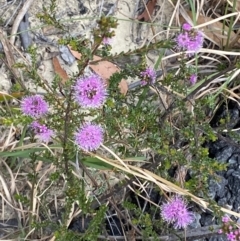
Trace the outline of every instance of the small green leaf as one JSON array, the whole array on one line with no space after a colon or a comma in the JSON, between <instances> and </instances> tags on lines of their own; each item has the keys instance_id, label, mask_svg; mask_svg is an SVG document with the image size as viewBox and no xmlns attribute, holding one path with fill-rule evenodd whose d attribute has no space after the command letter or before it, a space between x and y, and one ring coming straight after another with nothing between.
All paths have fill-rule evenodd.
<instances>
[{"instance_id":1,"label":"small green leaf","mask_svg":"<svg viewBox=\"0 0 240 241\"><path fill-rule=\"evenodd\" d=\"M82 161L85 166L90 167L101 170L112 170L113 168L112 166L94 157L86 157L86 159L85 157L83 161Z\"/></svg>"},{"instance_id":2,"label":"small green leaf","mask_svg":"<svg viewBox=\"0 0 240 241\"><path fill-rule=\"evenodd\" d=\"M142 156L139 156L135 157L129 157L123 160L124 161L140 162L146 162L146 157Z\"/></svg>"},{"instance_id":3,"label":"small green leaf","mask_svg":"<svg viewBox=\"0 0 240 241\"><path fill-rule=\"evenodd\" d=\"M0 153L0 157L18 157L27 158L31 155L29 154L32 153L39 151L43 151L43 148L34 148L32 149L22 150L10 152L2 152Z\"/></svg>"}]
</instances>

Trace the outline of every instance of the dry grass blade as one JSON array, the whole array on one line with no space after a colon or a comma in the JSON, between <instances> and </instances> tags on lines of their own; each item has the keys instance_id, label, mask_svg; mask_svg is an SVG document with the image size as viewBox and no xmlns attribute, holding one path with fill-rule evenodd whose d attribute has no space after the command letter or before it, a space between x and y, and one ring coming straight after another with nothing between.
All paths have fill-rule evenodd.
<instances>
[{"instance_id":1,"label":"dry grass blade","mask_svg":"<svg viewBox=\"0 0 240 241\"><path fill-rule=\"evenodd\" d=\"M138 192L135 191L137 190L135 190L130 186L129 185L129 189L137 195L142 198L149 203L150 203L155 206L159 208L160 208L160 206L146 197L145 197Z\"/></svg>"},{"instance_id":2,"label":"dry grass blade","mask_svg":"<svg viewBox=\"0 0 240 241\"><path fill-rule=\"evenodd\" d=\"M22 8L19 12L16 18L15 19L13 26L12 25L11 36L10 41L12 45L14 45L16 34L20 23L30 7L34 1L35 0L27 0L24 4Z\"/></svg>"},{"instance_id":3,"label":"dry grass blade","mask_svg":"<svg viewBox=\"0 0 240 241\"><path fill-rule=\"evenodd\" d=\"M204 93L207 94L212 93L210 94L216 93L216 95L219 94L223 93L223 91L228 91L227 89L227 85L239 75L240 71L240 69L236 69L229 77L225 78L217 78L200 90L199 89L198 96L196 96L196 99L198 99L203 96L204 96ZM223 82L219 87L211 88L210 90L209 85L212 83L220 83ZM203 93L199 94L199 93L204 90L205 90Z\"/></svg>"},{"instance_id":4,"label":"dry grass blade","mask_svg":"<svg viewBox=\"0 0 240 241\"><path fill-rule=\"evenodd\" d=\"M10 151L24 150L34 148L40 148L45 149L45 148L49 150L50 151L52 155L56 155L51 151L53 150L57 150L62 151L62 147L60 146L49 146L43 143L30 143L32 144L28 144L14 148ZM39 146L44 146L42 147Z\"/></svg>"},{"instance_id":5,"label":"dry grass blade","mask_svg":"<svg viewBox=\"0 0 240 241\"><path fill-rule=\"evenodd\" d=\"M208 208L209 204L209 203L198 197L192 194L188 191L168 181L145 169L141 169L141 168L135 166L127 165L127 168L125 168L126 163L124 166L122 166L106 158L104 158L98 155L93 155L97 158L121 170L132 175L142 178L145 180L152 182L159 186L159 187L165 191L174 193L190 197L192 201L196 203L205 209L212 211ZM240 214L230 210L220 207L219 208L219 209L226 213L233 215L240 218Z\"/></svg>"},{"instance_id":6,"label":"dry grass blade","mask_svg":"<svg viewBox=\"0 0 240 241\"><path fill-rule=\"evenodd\" d=\"M7 139L6 136L7 131L6 130L0 140L1 145L0 149L3 153L4 150L10 150L14 148L15 148L15 147L18 142L19 141L15 141L15 136L16 130L14 126L12 125L11 125L9 130L8 131Z\"/></svg>"},{"instance_id":7,"label":"dry grass blade","mask_svg":"<svg viewBox=\"0 0 240 241\"><path fill-rule=\"evenodd\" d=\"M22 88L25 90L26 88L21 79L21 76L19 72L16 68L13 67L15 63L14 54L13 56L13 51L9 42L3 32L1 28L0 31L0 38L3 48L6 58L8 67L9 69L13 74L16 80L17 81L18 81Z\"/></svg>"},{"instance_id":8,"label":"dry grass blade","mask_svg":"<svg viewBox=\"0 0 240 241\"><path fill-rule=\"evenodd\" d=\"M225 56L227 55L232 56L240 56L240 52L235 52L237 51L233 52L227 51L218 50L210 49L203 48L199 51L202 53L210 53L219 55L224 57Z\"/></svg>"},{"instance_id":9,"label":"dry grass blade","mask_svg":"<svg viewBox=\"0 0 240 241\"><path fill-rule=\"evenodd\" d=\"M46 191L53 185L53 184L52 180L51 182L45 189L44 185L45 187L45 183L47 180L47 174L52 173L55 169L56 171L56 165L55 167L52 163L50 166L50 167L45 170L42 174L42 175L38 181L36 185L36 188L39 188L40 191L41 189L41 193L35 197L38 199L42 196L43 196Z\"/></svg>"},{"instance_id":10,"label":"dry grass blade","mask_svg":"<svg viewBox=\"0 0 240 241\"><path fill-rule=\"evenodd\" d=\"M120 158L112 151L107 147L105 145L101 144L102 147L107 151L121 163L124 167L128 169L127 165L123 162L125 161L120 160L122 159Z\"/></svg>"},{"instance_id":11,"label":"dry grass blade","mask_svg":"<svg viewBox=\"0 0 240 241\"><path fill-rule=\"evenodd\" d=\"M9 93L0 91L0 100L4 100L7 99L5 100L11 99L11 100L13 99L18 102L18 99L16 98L20 98L24 96L24 93L20 92L14 92L10 94Z\"/></svg>"},{"instance_id":12,"label":"dry grass blade","mask_svg":"<svg viewBox=\"0 0 240 241\"><path fill-rule=\"evenodd\" d=\"M14 177L11 169L4 160L1 160L4 165L6 168L11 178L10 192L12 196L14 194L16 187L16 181Z\"/></svg>"},{"instance_id":13,"label":"dry grass blade","mask_svg":"<svg viewBox=\"0 0 240 241\"><path fill-rule=\"evenodd\" d=\"M9 190L7 183L6 183L4 178L2 174L0 174L0 181L2 185L2 187L3 189L8 202L11 203L12 203L12 198L10 193Z\"/></svg>"},{"instance_id":14,"label":"dry grass blade","mask_svg":"<svg viewBox=\"0 0 240 241\"><path fill-rule=\"evenodd\" d=\"M224 91L228 92L234 100L234 98L239 99L240 99L240 96L233 92L235 90L230 90L226 88L225 87ZM235 101L236 101L236 100L235 99ZM239 104L239 103L238 102L238 104Z\"/></svg>"}]
</instances>

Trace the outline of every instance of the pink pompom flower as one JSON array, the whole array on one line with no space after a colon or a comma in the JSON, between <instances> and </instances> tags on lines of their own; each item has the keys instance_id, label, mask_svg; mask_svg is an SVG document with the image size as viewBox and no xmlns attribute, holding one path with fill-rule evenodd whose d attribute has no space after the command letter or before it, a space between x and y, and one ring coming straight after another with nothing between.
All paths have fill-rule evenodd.
<instances>
[{"instance_id":1,"label":"pink pompom flower","mask_svg":"<svg viewBox=\"0 0 240 241\"><path fill-rule=\"evenodd\" d=\"M54 134L53 130L49 129L46 125L42 124L41 125L38 121L34 121L33 123L32 121L31 128L33 129L35 136L36 134L37 139L38 139L43 142L49 142L54 135Z\"/></svg>"},{"instance_id":2,"label":"pink pompom flower","mask_svg":"<svg viewBox=\"0 0 240 241\"><path fill-rule=\"evenodd\" d=\"M113 43L113 39L108 37L104 37L102 41L102 44L105 45L111 45Z\"/></svg>"},{"instance_id":3,"label":"pink pompom flower","mask_svg":"<svg viewBox=\"0 0 240 241\"><path fill-rule=\"evenodd\" d=\"M196 74L192 74L189 79L189 80L192 85L196 83L197 81L197 75Z\"/></svg>"},{"instance_id":4,"label":"pink pompom flower","mask_svg":"<svg viewBox=\"0 0 240 241\"><path fill-rule=\"evenodd\" d=\"M227 239L230 241L234 241L236 236L235 236L233 232L230 232L225 235L227 235Z\"/></svg>"},{"instance_id":5,"label":"pink pompom flower","mask_svg":"<svg viewBox=\"0 0 240 241\"><path fill-rule=\"evenodd\" d=\"M93 74L91 75L86 77L82 77L78 79L77 80L74 87L73 86L75 100L78 104L84 108L97 108L101 107L104 103L107 97L107 92L105 83L103 81L98 75Z\"/></svg>"},{"instance_id":6,"label":"pink pompom flower","mask_svg":"<svg viewBox=\"0 0 240 241\"><path fill-rule=\"evenodd\" d=\"M23 114L30 116L34 118L38 118L43 116L44 115L48 112L48 105L46 101L44 100L42 96L38 95L34 95L32 96L28 96L24 98L23 99L21 103L21 107L20 107Z\"/></svg>"},{"instance_id":7,"label":"pink pompom flower","mask_svg":"<svg viewBox=\"0 0 240 241\"><path fill-rule=\"evenodd\" d=\"M167 223L172 223L174 224L174 228L178 229L185 228L193 221L193 214L188 209L185 201L178 196L175 196L166 203L164 203L161 207L161 215L165 221L169 222Z\"/></svg>"},{"instance_id":8,"label":"pink pompom flower","mask_svg":"<svg viewBox=\"0 0 240 241\"><path fill-rule=\"evenodd\" d=\"M192 27L189 23L185 23L182 25L182 29L186 31L190 31L192 28Z\"/></svg>"},{"instance_id":9,"label":"pink pompom flower","mask_svg":"<svg viewBox=\"0 0 240 241\"><path fill-rule=\"evenodd\" d=\"M179 33L175 39L177 46L178 49L184 51L192 51L193 53L197 53L202 48L204 39L203 34L200 30L193 29L190 24L185 23L183 26L183 32ZM191 55L190 53L189 55Z\"/></svg>"},{"instance_id":10,"label":"pink pompom flower","mask_svg":"<svg viewBox=\"0 0 240 241\"><path fill-rule=\"evenodd\" d=\"M75 134L75 142L79 147L81 149L85 151L93 151L99 148L104 139L104 131L102 127L100 125L88 123L86 123L78 129Z\"/></svg>"},{"instance_id":11,"label":"pink pompom flower","mask_svg":"<svg viewBox=\"0 0 240 241\"><path fill-rule=\"evenodd\" d=\"M150 84L154 84L156 80L156 71L150 67L147 67L145 70L140 73L141 80L141 84L143 85Z\"/></svg>"}]
</instances>

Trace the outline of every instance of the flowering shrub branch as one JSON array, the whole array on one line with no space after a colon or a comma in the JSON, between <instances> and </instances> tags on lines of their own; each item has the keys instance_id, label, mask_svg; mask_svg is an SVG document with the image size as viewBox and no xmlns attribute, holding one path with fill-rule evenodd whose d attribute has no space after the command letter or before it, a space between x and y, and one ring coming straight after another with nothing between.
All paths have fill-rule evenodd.
<instances>
[{"instance_id":1,"label":"flowering shrub branch","mask_svg":"<svg viewBox=\"0 0 240 241\"><path fill-rule=\"evenodd\" d=\"M37 87L42 87L47 93L27 93L20 102L20 109L13 109L15 120L5 118L7 122L24 123L33 134L35 138L30 138L30 143L37 139L37 143L50 147L57 143L62 149L62 153L55 153L49 152L50 148L40 152L36 151L28 155L32 164L39 158L43 160L50 160L57 167L57 171L50 177L54 180L60 181L60 176L64 175L66 201L64 209L67 218L75 204L81 208L82 215L89 214L96 215L85 234L81 235L82 240L95 240L101 231L101 221L105 216L107 207L99 202L97 211L91 208L91 199L97 197L93 191L90 197L86 196L86 183L76 177L75 168L78 172L80 165L91 181L95 180L84 166L87 160L94 160L101 164L107 164L112 167L111 171L120 170L130 179L131 176L154 182L166 200L158 209L162 227L171 227L174 231L186 229L195 219L191 206L181 195L189 196L192 201L210 210L210 200L205 201L197 197L201 189L201 197L208 199L207 191L208 173L214 174L217 170L222 170L226 167L209 158L208 150L204 146L204 142L216 140L216 134L204 119L206 102L204 98L191 102L195 94L213 80L210 78L200 84L201 78L197 72L197 66L187 64L187 59L196 58L204 43L204 33L185 22L173 41L160 41L126 53L122 53L118 56L110 54L111 42L115 35L114 30L117 26L117 22L113 17L102 17L96 21L97 26L92 31L92 42L88 39L76 39L69 37L59 40L60 44L69 45L81 54L81 58L78 62L78 73L63 83L56 77L51 84L45 82L39 77L35 68L36 58L36 50L32 48L28 49L32 57L33 71L25 66L21 66L25 75L32 78ZM180 73L176 74L174 69L170 69L168 73L160 80L158 73L158 67L155 69L147 64L143 56L149 49L170 48L182 53L180 61ZM140 64L126 63L125 67L119 72L114 73L108 80L103 79L96 73L88 69L88 65L95 54L99 54L102 60L113 60L118 57L125 57L135 53L141 55ZM141 155L146 150L162 157L150 163L145 170L131 163L132 159ZM121 80L130 77L139 79L134 88L128 90L126 94L121 94L118 87ZM69 223L66 218L63 223L56 228L55 236L60 240L65 240L69 233L67 229ZM228 240L234 240L239 237L239 230L232 230L226 221L220 232L226 232ZM49 14L39 16L43 20L50 21L62 29L60 22L50 18ZM166 107L161 93L169 95L172 103ZM169 170L173 167L179 171L174 178L169 175ZM192 172L191 180L187 182L183 170ZM149 224L144 227L152 236L156 235ZM151 219L148 215L144 215L144 220L147 225ZM219 76L235 68L232 66L221 72ZM164 108L160 108L158 103L163 103ZM130 157L131 161L122 161ZM97 64L100 60L91 62ZM173 113L176 108L177 112Z\"/></svg>"}]
</instances>

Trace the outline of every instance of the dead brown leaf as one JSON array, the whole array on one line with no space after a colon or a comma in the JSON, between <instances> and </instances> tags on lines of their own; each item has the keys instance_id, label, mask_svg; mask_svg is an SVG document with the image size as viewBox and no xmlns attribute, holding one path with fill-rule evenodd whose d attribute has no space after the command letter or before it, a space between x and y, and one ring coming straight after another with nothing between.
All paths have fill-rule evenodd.
<instances>
[{"instance_id":1,"label":"dead brown leaf","mask_svg":"<svg viewBox=\"0 0 240 241\"><path fill-rule=\"evenodd\" d=\"M101 61L96 64L92 64L90 63L89 65L94 72L96 73L103 79L107 82L107 86L109 83L109 79L112 75L113 74L119 71L119 68L115 65L112 63L108 61L102 60L104 61ZM97 58L96 60L98 60Z\"/></svg>"},{"instance_id":2,"label":"dead brown leaf","mask_svg":"<svg viewBox=\"0 0 240 241\"><path fill-rule=\"evenodd\" d=\"M119 84L118 88L120 89L120 93L124 95L125 96L127 94L128 90L128 85L126 80L124 79L123 78Z\"/></svg>"},{"instance_id":3,"label":"dead brown leaf","mask_svg":"<svg viewBox=\"0 0 240 241\"><path fill-rule=\"evenodd\" d=\"M68 45L68 47L70 51L75 58L79 60L81 59L81 55L78 51L72 50L70 45Z\"/></svg>"},{"instance_id":4,"label":"dead brown leaf","mask_svg":"<svg viewBox=\"0 0 240 241\"><path fill-rule=\"evenodd\" d=\"M61 66L57 57L53 57L52 61L55 73L59 75L59 76L62 80L62 84L64 84L69 78L66 72Z\"/></svg>"},{"instance_id":5,"label":"dead brown leaf","mask_svg":"<svg viewBox=\"0 0 240 241\"><path fill-rule=\"evenodd\" d=\"M226 46L228 37L229 28L221 23L222 22L215 22L213 23L208 25L204 27L203 26L203 31L207 38L214 43L220 47L225 46ZM229 42L227 43L231 46L236 47L240 47L240 40L238 35L237 35L232 31L230 35ZM213 18L204 16L200 14L197 20L197 25L198 25L209 22L214 20ZM186 18L185 20L183 16L182 16L180 16L180 23L182 24L188 21L187 20ZM192 19L192 13L191 11L187 11L188 16Z\"/></svg>"},{"instance_id":6,"label":"dead brown leaf","mask_svg":"<svg viewBox=\"0 0 240 241\"><path fill-rule=\"evenodd\" d=\"M143 21L147 22L151 20L151 15L153 14L155 6L157 2L157 0L149 0L147 4L146 5L147 9L144 10L142 14L140 14L137 18L137 20L142 21Z\"/></svg>"},{"instance_id":7,"label":"dead brown leaf","mask_svg":"<svg viewBox=\"0 0 240 241\"><path fill-rule=\"evenodd\" d=\"M96 61L100 61L98 62L93 64L89 63L90 68L102 78L106 83L108 87L109 84L109 78L115 73L120 71L120 68L114 64L110 62L105 60L101 60L102 58L98 56L94 55L93 58L93 62ZM128 88L127 81L123 79L122 79L120 83L119 84L120 93L121 93L124 95L126 95ZM69 45L69 48L74 57L78 59L81 59L81 55L79 52L72 50L71 49Z\"/></svg>"}]
</instances>

